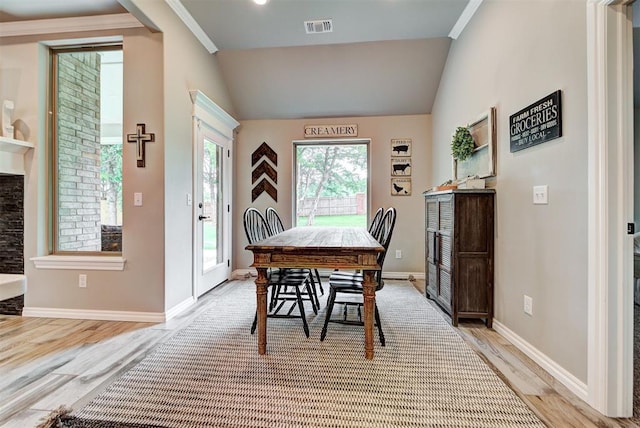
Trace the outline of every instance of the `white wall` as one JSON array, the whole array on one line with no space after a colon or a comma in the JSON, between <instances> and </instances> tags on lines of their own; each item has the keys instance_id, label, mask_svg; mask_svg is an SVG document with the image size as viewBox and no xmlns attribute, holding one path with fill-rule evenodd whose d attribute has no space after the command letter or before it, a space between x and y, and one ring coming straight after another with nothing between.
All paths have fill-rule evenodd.
<instances>
[{"instance_id":1,"label":"white wall","mask_svg":"<svg viewBox=\"0 0 640 428\"><path fill-rule=\"evenodd\" d=\"M165 121L165 150L163 182L156 183L159 187L164 185L164 208L163 213L164 219L165 255L165 308L168 309L191 297L192 255L192 206L186 205L187 193L192 193L192 106L189 90L200 90L222 108L232 115L234 111L230 101L227 89L220 72L216 56L208 53L205 49L164 1L150 0L133 0L139 10L163 32L164 38L163 50L164 54L163 66L153 72L162 75L163 81L159 102L163 103L163 110Z\"/></svg>"},{"instance_id":2,"label":"white wall","mask_svg":"<svg viewBox=\"0 0 640 428\"><path fill-rule=\"evenodd\" d=\"M636 233L640 231L640 187L637 183L640 183L640 108L636 107L633 111L633 164L637 165L633 170L633 182L637 184L633 188L633 221L636 226ZM635 85L640 85L640 82L634 82Z\"/></svg>"},{"instance_id":3,"label":"white wall","mask_svg":"<svg viewBox=\"0 0 640 428\"><path fill-rule=\"evenodd\" d=\"M215 56L209 54L168 7L164 1L137 0L137 13L148 15L162 32L152 32L146 29L56 34L16 38L0 39L0 99L13 99L16 104L15 118L22 119L30 128L29 140L37 146L26 155L25 197L25 271L29 281L24 306L42 308L144 312L160 314L191 297L192 249L191 238L191 207L186 205L186 194L192 192L192 106L188 90L199 89L229 112L233 111ZM148 131L156 134L155 142L146 144L146 168L137 168L135 162L135 145L124 143L123 176L123 256L126 260L125 271L44 270L35 268L30 257L48 255L48 167L46 132L46 115L47 49L38 43L43 40L64 39L122 34L124 43L124 133L132 133L136 123L145 123ZM143 207L133 207L133 192L143 192ZM88 287L81 289L77 286L80 272L88 275Z\"/></svg>"},{"instance_id":4,"label":"white wall","mask_svg":"<svg viewBox=\"0 0 640 428\"><path fill-rule=\"evenodd\" d=\"M581 1L523 1L513 2L485 0L459 39L452 44L433 110L433 157L434 183L450 178L450 140L455 127L468 122L491 106L497 107L497 181L495 295L495 316L497 320L581 381L586 383L587 374L587 153L586 20L585 3ZM510 153L508 116L558 89L562 90L563 137L516 153ZM532 201L532 186L549 185L549 204L533 206ZM533 317L523 313L523 295L533 297Z\"/></svg>"},{"instance_id":5,"label":"white wall","mask_svg":"<svg viewBox=\"0 0 640 428\"><path fill-rule=\"evenodd\" d=\"M251 252L245 250L247 241L242 224L242 214L247 207L253 206L263 211L271 205L282 215L285 226L291 226L292 214L293 140L304 140L304 125L327 124L358 124L358 138L370 138L371 176L371 209L394 206L398 210L396 226L384 267L385 272L424 274L424 200L422 194L431 184L430 160L431 156L431 117L427 115L400 116L333 118L293 120L253 120L241 122L237 139L235 176L234 233L234 269L247 269L252 262ZM278 199L277 204L264 192L255 202L251 202L251 153L265 141L278 155L278 184ZM412 196L390 196L391 138L412 138ZM395 259L395 249L402 250L403 259Z\"/></svg>"},{"instance_id":6,"label":"white wall","mask_svg":"<svg viewBox=\"0 0 640 428\"><path fill-rule=\"evenodd\" d=\"M155 185L162 178L163 142L161 105L147 100L154 100L161 91L162 77L153 75L140 79L150 67L162 65L162 36L143 29L136 30L55 34L30 37L3 39L1 49L0 79L3 88L0 99L11 97L16 103L16 117L23 120L30 129L28 140L36 145L26 156L25 187L25 270L28 280L28 287L25 299L25 307L92 310L110 310L144 312L162 312L164 304L162 269L163 257L162 220L150 221L155 212L162 212L162 194ZM123 212L124 218L123 255L127 260L125 271L37 270L30 258L48 254L48 148L45 122L46 116L46 84L48 77L48 50L39 41L79 37L92 37L115 34L123 36L125 61L124 76L125 96L124 100L125 132L131 132L137 122L146 122L148 131L156 133L156 143L147 145L147 169L135 168L135 147L127 143L123 148L124 203ZM133 208L132 194L134 190L145 192L145 206ZM88 287L82 289L78 287L78 276L81 272L88 275Z\"/></svg>"}]
</instances>

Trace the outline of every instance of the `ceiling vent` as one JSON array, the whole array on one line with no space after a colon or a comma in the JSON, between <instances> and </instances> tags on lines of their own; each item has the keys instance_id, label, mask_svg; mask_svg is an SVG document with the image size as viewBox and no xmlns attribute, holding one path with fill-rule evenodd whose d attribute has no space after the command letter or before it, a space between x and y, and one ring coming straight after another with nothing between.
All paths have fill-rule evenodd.
<instances>
[{"instance_id":1,"label":"ceiling vent","mask_svg":"<svg viewBox=\"0 0 640 428\"><path fill-rule=\"evenodd\" d=\"M333 31L332 19L326 19L324 20L318 20L306 21L304 22L305 28L307 34L327 33Z\"/></svg>"}]
</instances>

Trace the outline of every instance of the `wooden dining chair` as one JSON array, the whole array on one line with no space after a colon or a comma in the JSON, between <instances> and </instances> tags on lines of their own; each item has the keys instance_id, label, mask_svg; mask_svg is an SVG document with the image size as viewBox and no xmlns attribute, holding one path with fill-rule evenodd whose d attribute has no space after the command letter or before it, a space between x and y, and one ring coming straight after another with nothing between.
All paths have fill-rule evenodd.
<instances>
[{"instance_id":1,"label":"wooden dining chair","mask_svg":"<svg viewBox=\"0 0 640 428\"><path fill-rule=\"evenodd\" d=\"M370 224L368 229L369 233L377 239L377 235L379 231L380 226L384 213L384 208L380 207L379 207L374 215L374 216Z\"/></svg>"},{"instance_id":2,"label":"wooden dining chair","mask_svg":"<svg viewBox=\"0 0 640 428\"><path fill-rule=\"evenodd\" d=\"M270 229L272 234L282 233L285 229L284 225L277 211L272 207L268 207L265 213L265 218ZM310 274L311 285L313 292L313 296L316 305L319 309L320 304L317 293L317 288L319 287L321 295L324 295L324 291L322 283L318 269L313 269L313 273L309 268ZM318 286L316 288L316 281Z\"/></svg>"},{"instance_id":3,"label":"wooden dining chair","mask_svg":"<svg viewBox=\"0 0 640 428\"><path fill-rule=\"evenodd\" d=\"M273 302L273 294L282 287L286 287L288 291L280 295L277 302L269 305L267 316L273 318L301 318L305 335L309 338L309 332L302 294L302 288L308 294L312 293L309 274L301 270L294 271L286 269L269 270L267 287L271 292ZM256 243L269 237L272 233L263 215L256 208L250 207L245 210L243 217L243 222L247 238L250 244ZM257 324L257 310L251 328L251 334L254 334ZM314 313L317 313L317 307L312 299L311 301ZM300 315L294 315L294 311L297 306ZM286 310L285 305L288 301L292 305Z\"/></svg>"},{"instance_id":4,"label":"wooden dining chair","mask_svg":"<svg viewBox=\"0 0 640 428\"><path fill-rule=\"evenodd\" d=\"M379 240L379 231L382 220L385 211L383 207L379 207L376 211L368 228L369 233L375 238L373 239ZM360 280L364 280L359 270L353 271L342 271L335 268L333 275L334 280L339 278L350 279L359 278Z\"/></svg>"},{"instance_id":5,"label":"wooden dining chair","mask_svg":"<svg viewBox=\"0 0 640 428\"><path fill-rule=\"evenodd\" d=\"M331 274L329 281L330 290L328 299L325 319L320 339L322 341L325 339L329 322L353 325L364 325L362 318L362 313L363 299L353 300L346 300L340 301L336 300L339 293L347 295L363 295L363 285L364 278L362 273L351 273L338 271ZM382 268L395 225L396 217L396 211L393 207L386 210L380 221L377 233L377 239L384 249L378 256L377 260L380 270L375 273L376 284L376 292L380 290L384 287L384 282L382 279ZM382 346L386 346L377 304L374 308L375 323L378 329L379 337ZM332 313L335 303L343 304L344 306L342 319L332 319ZM347 317L349 307L355 306L357 310L358 319L354 320Z\"/></svg>"},{"instance_id":6,"label":"wooden dining chair","mask_svg":"<svg viewBox=\"0 0 640 428\"><path fill-rule=\"evenodd\" d=\"M277 211L272 207L268 207L265 213L265 218L270 229L273 234L277 234L283 232L285 228L281 219Z\"/></svg>"}]
</instances>

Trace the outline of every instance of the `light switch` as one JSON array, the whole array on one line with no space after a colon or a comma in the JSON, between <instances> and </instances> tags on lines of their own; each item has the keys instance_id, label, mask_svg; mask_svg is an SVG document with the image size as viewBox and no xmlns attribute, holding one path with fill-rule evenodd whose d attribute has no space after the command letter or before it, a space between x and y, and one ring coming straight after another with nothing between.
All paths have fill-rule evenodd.
<instances>
[{"instance_id":1,"label":"light switch","mask_svg":"<svg viewBox=\"0 0 640 428\"><path fill-rule=\"evenodd\" d=\"M191 206L192 204L192 195L191 193L187 193L187 198L186 200L187 206Z\"/></svg>"},{"instance_id":2,"label":"light switch","mask_svg":"<svg viewBox=\"0 0 640 428\"><path fill-rule=\"evenodd\" d=\"M140 192L135 192L134 195L134 206L141 206L143 205L142 200L142 193Z\"/></svg>"},{"instance_id":3,"label":"light switch","mask_svg":"<svg viewBox=\"0 0 640 428\"><path fill-rule=\"evenodd\" d=\"M539 186L534 186L533 189L533 204L548 204L548 186L546 185L541 185Z\"/></svg>"}]
</instances>

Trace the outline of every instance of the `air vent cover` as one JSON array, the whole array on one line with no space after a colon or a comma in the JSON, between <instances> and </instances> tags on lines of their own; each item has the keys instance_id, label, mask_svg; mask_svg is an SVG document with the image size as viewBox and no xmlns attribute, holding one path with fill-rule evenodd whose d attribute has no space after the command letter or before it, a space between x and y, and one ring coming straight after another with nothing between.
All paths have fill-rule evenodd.
<instances>
[{"instance_id":1,"label":"air vent cover","mask_svg":"<svg viewBox=\"0 0 640 428\"><path fill-rule=\"evenodd\" d=\"M304 22L305 28L307 34L326 33L333 31L332 19L325 19L323 20L318 20L306 21Z\"/></svg>"}]
</instances>

